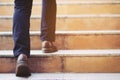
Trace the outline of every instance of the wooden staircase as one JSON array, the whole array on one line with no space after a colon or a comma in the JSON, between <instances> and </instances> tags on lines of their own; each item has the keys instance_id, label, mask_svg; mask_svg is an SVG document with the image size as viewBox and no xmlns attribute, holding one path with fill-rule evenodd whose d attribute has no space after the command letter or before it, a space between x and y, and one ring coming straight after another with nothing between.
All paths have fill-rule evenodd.
<instances>
[{"instance_id":1,"label":"wooden staircase","mask_svg":"<svg viewBox=\"0 0 120 80\"><path fill-rule=\"evenodd\" d=\"M50 54L45 54L40 51L41 47L41 43L39 37L40 33L39 30L40 26L41 10L41 4L40 0L34 0L32 13L31 20L30 36L31 40L31 57L29 60L30 67L32 72L36 73L41 72L49 73L52 72L65 72L86 73L90 72L94 73L104 73L102 72L109 73L119 73L120 71L120 9L120 1L118 0L57 0L58 8L57 14L56 33L56 44L59 50L58 52ZM3 73L11 73L15 72L16 59L13 56L12 49L13 49L12 28L12 18L14 3L13 5L13 0L0 0L0 72Z\"/></svg>"}]
</instances>

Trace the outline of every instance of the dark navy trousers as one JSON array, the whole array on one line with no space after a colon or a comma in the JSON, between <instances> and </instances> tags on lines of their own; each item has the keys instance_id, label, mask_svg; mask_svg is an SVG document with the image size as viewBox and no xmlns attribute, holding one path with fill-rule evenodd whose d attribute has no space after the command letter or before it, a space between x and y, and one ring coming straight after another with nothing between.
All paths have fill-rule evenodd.
<instances>
[{"instance_id":1,"label":"dark navy trousers","mask_svg":"<svg viewBox=\"0 0 120 80\"><path fill-rule=\"evenodd\" d=\"M16 0L14 1L15 5L14 9L13 22L13 31L14 47L13 52L15 57L19 56L21 53L26 54L29 58L30 54L30 36L29 32L30 24L30 19L32 7L32 4L33 0ZM56 15L56 0L42 0L42 11L41 26L41 32L40 39L43 41L47 40L48 41L55 41L55 31Z\"/></svg>"}]
</instances>

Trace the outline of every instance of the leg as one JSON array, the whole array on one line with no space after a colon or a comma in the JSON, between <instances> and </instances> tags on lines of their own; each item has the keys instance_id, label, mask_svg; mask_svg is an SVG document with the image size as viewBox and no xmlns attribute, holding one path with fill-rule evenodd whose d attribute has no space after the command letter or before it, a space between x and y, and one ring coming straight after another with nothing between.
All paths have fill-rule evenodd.
<instances>
[{"instance_id":1,"label":"leg","mask_svg":"<svg viewBox=\"0 0 120 80\"><path fill-rule=\"evenodd\" d=\"M55 41L55 32L56 18L56 0L42 0L43 4L42 2L42 13L41 28L41 40L44 41Z\"/></svg>"},{"instance_id":2,"label":"leg","mask_svg":"<svg viewBox=\"0 0 120 80\"><path fill-rule=\"evenodd\" d=\"M32 4L32 0L15 0L15 10L13 20L13 30L14 46L14 50L13 50L15 58L16 57L18 57L16 67L16 76L18 76L25 77L30 76L30 72L28 64L27 57L31 56L30 55L30 42L29 31L30 23L30 19Z\"/></svg>"},{"instance_id":3,"label":"leg","mask_svg":"<svg viewBox=\"0 0 120 80\"><path fill-rule=\"evenodd\" d=\"M21 53L26 54L28 57L30 54L30 42L29 33L30 19L32 4L32 0L15 0L15 9L13 19L13 31L14 45L14 51L13 49L14 55L15 57L19 56Z\"/></svg>"},{"instance_id":4,"label":"leg","mask_svg":"<svg viewBox=\"0 0 120 80\"><path fill-rule=\"evenodd\" d=\"M56 0L41 0L43 1L42 8L42 14L41 29L41 33L42 47L42 51L45 53L49 53L57 51L56 45L55 47L53 44L53 43L55 40L55 32L56 18Z\"/></svg>"}]
</instances>

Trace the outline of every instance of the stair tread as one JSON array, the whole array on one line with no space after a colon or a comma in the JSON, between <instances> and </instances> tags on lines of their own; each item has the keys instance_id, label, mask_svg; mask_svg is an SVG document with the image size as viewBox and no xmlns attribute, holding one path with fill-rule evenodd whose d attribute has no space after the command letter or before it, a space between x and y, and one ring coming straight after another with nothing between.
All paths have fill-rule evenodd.
<instances>
[{"instance_id":1,"label":"stair tread","mask_svg":"<svg viewBox=\"0 0 120 80\"><path fill-rule=\"evenodd\" d=\"M32 76L24 78L22 77L16 77L14 73L5 73L7 74L4 73L0 74L0 76L1 80L42 80L40 79L45 80L81 80L79 79L86 80L119 80L120 78L120 73L33 73Z\"/></svg>"},{"instance_id":2,"label":"stair tread","mask_svg":"<svg viewBox=\"0 0 120 80\"><path fill-rule=\"evenodd\" d=\"M47 56L120 56L120 49L107 49L103 50L60 50L57 52L52 53L48 54L50 53L46 54L44 53L40 50L31 50L31 57ZM13 51L11 50L0 50L0 57L15 57L13 55Z\"/></svg>"}]
</instances>

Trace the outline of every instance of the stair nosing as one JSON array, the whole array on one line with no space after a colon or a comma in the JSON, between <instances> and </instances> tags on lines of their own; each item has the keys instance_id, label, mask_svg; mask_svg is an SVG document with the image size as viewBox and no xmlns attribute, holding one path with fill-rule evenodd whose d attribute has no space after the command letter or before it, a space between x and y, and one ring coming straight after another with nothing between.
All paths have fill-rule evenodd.
<instances>
[{"instance_id":1,"label":"stair nosing","mask_svg":"<svg viewBox=\"0 0 120 80\"><path fill-rule=\"evenodd\" d=\"M79 31L56 31L56 35L120 35L120 30L81 30ZM6 36L4 35L8 36L6 35L12 35L12 31L3 31L5 32L0 32L0 36ZM30 35L40 35L40 31L30 31Z\"/></svg>"},{"instance_id":2,"label":"stair nosing","mask_svg":"<svg viewBox=\"0 0 120 80\"><path fill-rule=\"evenodd\" d=\"M60 18L120 18L120 14L81 14L77 15L73 14L75 15L58 15L55 17ZM12 19L14 17L12 16L4 15L6 16L0 16L0 19ZM40 19L42 17L39 15L33 15L32 14L31 19Z\"/></svg>"},{"instance_id":3,"label":"stair nosing","mask_svg":"<svg viewBox=\"0 0 120 80\"><path fill-rule=\"evenodd\" d=\"M119 80L120 78L120 73L109 73L111 72L106 73L100 72L102 73L92 73L94 72L88 73L82 73L68 72L56 72L52 73L54 72L50 72L48 73L32 73L32 76L28 77L17 77L16 78L15 73L0 73L0 76L1 80L82 80L80 79L85 80Z\"/></svg>"},{"instance_id":4,"label":"stair nosing","mask_svg":"<svg viewBox=\"0 0 120 80\"><path fill-rule=\"evenodd\" d=\"M89 1L74 1L68 2L66 1L60 2L58 0L57 4L60 5L73 4L120 4L120 1L91 1L93 2ZM0 6L7 6L5 5L9 6L13 6L14 4L14 2L2 2L1 1ZM39 2L33 2L33 5L41 5L43 3Z\"/></svg>"},{"instance_id":5,"label":"stair nosing","mask_svg":"<svg viewBox=\"0 0 120 80\"><path fill-rule=\"evenodd\" d=\"M42 51L40 50L31 50L31 57L44 57L44 56L48 57L61 56L66 57L64 56L73 57L71 56L76 57L116 57L120 56L120 49L106 49L104 50L59 50L58 52L52 53L42 53ZM9 57L14 57L13 52L12 50L0 50L0 58Z\"/></svg>"}]
</instances>

